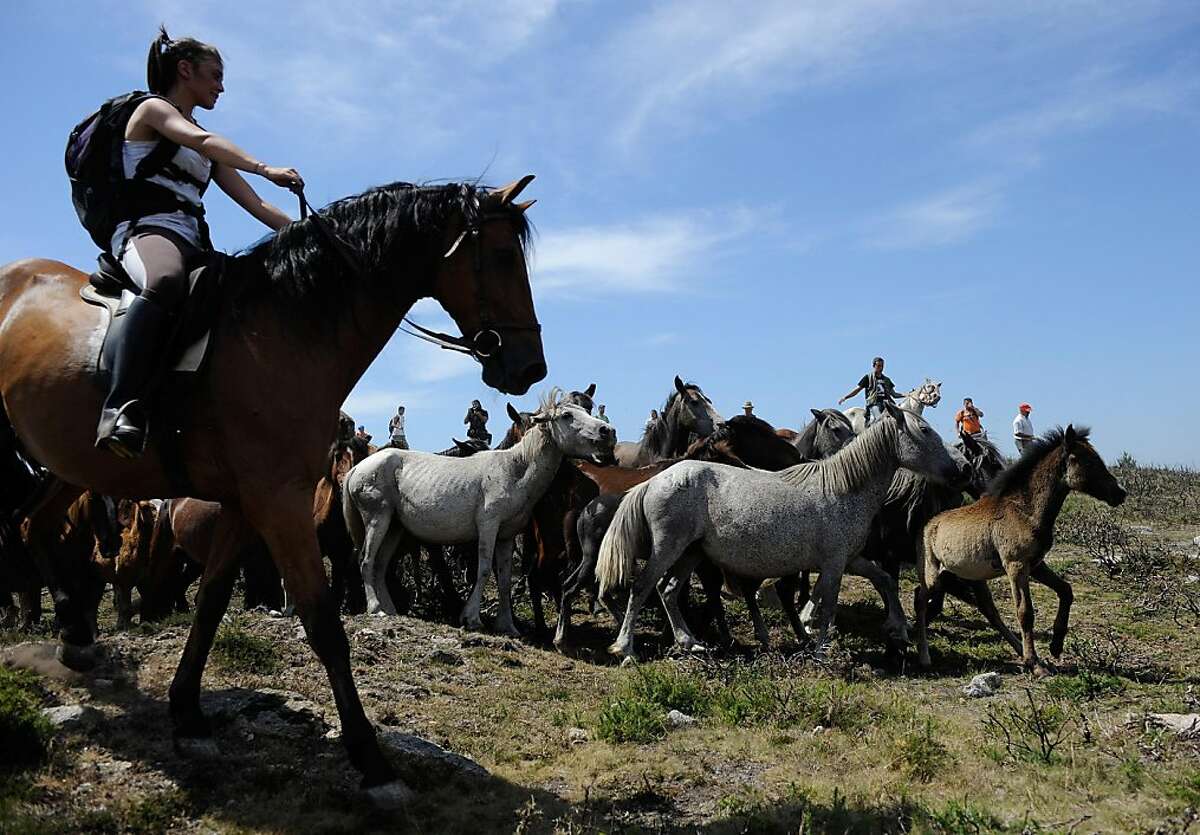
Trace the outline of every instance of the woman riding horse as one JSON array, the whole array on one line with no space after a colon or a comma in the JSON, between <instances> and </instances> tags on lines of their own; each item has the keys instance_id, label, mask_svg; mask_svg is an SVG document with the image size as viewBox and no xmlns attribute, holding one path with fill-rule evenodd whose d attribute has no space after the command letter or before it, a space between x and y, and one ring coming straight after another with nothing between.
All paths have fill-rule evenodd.
<instances>
[{"instance_id":1,"label":"woman riding horse","mask_svg":"<svg viewBox=\"0 0 1200 835\"><path fill-rule=\"evenodd\" d=\"M162 27L148 52L147 87L154 96L137 105L126 124L121 151L124 196L110 250L141 291L126 310L113 356L111 382L98 425L96 445L128 459L140 456L146 446L147 418L141 402L172 329L172 323L188 292L188 273L211 247L201 198L211 179L243 209L275 231L292 221L283 211L261 199L238 171L254 172L283 187L298 188L304 184L296 169L266 166L228 140L200 127L192 117L196 107L212 111L223 90L223 62L217 48L191 38L172 40ZM164 142L178 146L169 162L152 177L139 176L139 166Z\"/></svg>"}]
</instances>

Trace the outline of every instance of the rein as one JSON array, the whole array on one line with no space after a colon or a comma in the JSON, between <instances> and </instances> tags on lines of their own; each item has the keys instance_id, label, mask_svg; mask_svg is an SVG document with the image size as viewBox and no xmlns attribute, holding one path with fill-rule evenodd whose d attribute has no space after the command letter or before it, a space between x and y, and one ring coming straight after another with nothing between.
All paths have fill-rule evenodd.
<instances>
[{"instance_id":1,"label":"rein","mask_svg":"<svg viewBox=\"0 0 1200 835\"><path fill-rule=\"evenodd\" d=\"M480 361L495 355L504 346L500 330L525 330L542 331L539 323L493 322L483 290L482 244L479 236L483 225L489 219L504 216L498 213L488 213L481 217L469 218L467 225L442 258L448 259L454 255L468 234L473 242L473 271L476 299L480 320L480 328L472 337L456 336L426 328L405 316L397 329L406 334L431 343L441 348L467 354ZM293 189L298 198L301 219L309 219L352 271L360 277L366 272L358 253L336 233L318 211L311 210L302 187ZM405 329L406 324L414 330Z\"/></svg>"}]
</instances>

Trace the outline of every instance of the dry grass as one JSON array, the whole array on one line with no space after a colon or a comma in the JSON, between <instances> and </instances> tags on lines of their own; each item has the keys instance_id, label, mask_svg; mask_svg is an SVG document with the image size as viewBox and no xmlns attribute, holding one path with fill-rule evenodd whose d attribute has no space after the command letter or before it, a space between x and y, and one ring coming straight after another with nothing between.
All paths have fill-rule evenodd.
<instances>
[{"instance_id":1,"label":"dry grass","mask_svg":"<svg viewBox=\"0 0 1200 835\"><path fill-rule=\"evenodd\" d=\"M223 649L205 675L206 692L222 694L271 688L309 699L320 712L298 736L273 736L217 716L215 734L225 758L217 765L179 759L170 746L165 694L187 632L179 623L107 637L109 664L81 687L46 679L37 686L61 703L87 702L105 715L102 724L56 734L50 756L5 791L1 831L157 832L183 828L241 831L591 832L596 831L817 832L1184 831L1200 803L1200 747L1138 722L1145 713L1200 711L1200 627L1144 600L1144 574L1092 562L1085 543L1059 544L1050 559L1075 585L1076 601L1062 673L1044 681L1024 676L1010 651L975 611L954 602L930 630L935 667L928 675L883 673L879 602L866 582L846 582L837 648L821 663L802 656L777 613L767 612L778 654L702 659L659 658L631 670L613 666L602 653L612 627L601 617L580 622L588 645L573 659L526 644L406 618L349 618L353 663L366 711L377 723L424 737L481 762L493 775L484 781L448 780L397 763L419 793L407 823L364 811L342 748L324 732L337 723L326 678L292 621L245 613L223 628ZM1147 541L1172 557L1145 570L1174 576L1196 563L1180 545L1200 533L1187 500L1169 502L1165 517L1113 515L1128 541ZM1032 722L1038 711L1045 731L1062 734L1046 757L1035 729L1030 752L1009 748L993 716L1019 737L1014 717ZM1140 473L1126 483L1194 496L1195 474ZM959 689L973 674L994 669L1005 675L1002 692L989 700L966 700ZM1040 649L1047 643L1055 597L1035 586ZM730 602L734 628L745 642L752 636L742 607ZM664 719L671 708L693 715L697 724L675 729ZM657 626L648 620L639 640L652 650ZM1015 619L999 583L995 593L1005 618ZM1153 533L1131 532L1130 524L1151 524ZM1094 509L1078 502L1066 516ZM4 632L0 645L24 638Z\"/></svg>"}]
</instances>

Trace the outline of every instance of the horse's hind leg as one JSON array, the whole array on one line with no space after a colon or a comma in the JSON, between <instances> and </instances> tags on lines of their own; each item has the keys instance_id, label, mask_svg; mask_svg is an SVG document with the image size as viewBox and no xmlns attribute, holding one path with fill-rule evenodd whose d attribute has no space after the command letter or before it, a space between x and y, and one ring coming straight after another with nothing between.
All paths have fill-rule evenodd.
<instances>
[{"instance_id":1,"label":"horse's hind leg","mask_svg":"<svg viewBox=\"0 0 1200 835\"><path fill-rule=\"evenodd\" d=\"M986 619L1012 647L1017 654L1022 654L1022 643L1003 620L997 610L987 581L976 581L969 584L974 596L974 600L977 606Z\"/></svg>"},{"instance_id":2,"label":"horse's hind leg","mask_svg":"<svg viewBox=\"0 0 1200 835\"><path fill-rule=\"evenodd\" d=\"M706 652L707 648L692 633L683 614L681 603L692 574L696 567L704 558L703 553L690 548L675 564L658 585L659 592L675 644L681 650L693 652Z\"/></svg>"},{"instance_id":3,"label":"horse's hind leg","mask_svg":"<svg viewBox=\"0 0 1200 835\"><path fill-rule=\"evenodd\" d=\"M798 642L803 645L809 643L809 636L804 630L799 617L796 606L796 594L801 582L800 575L784 576L777 579L775 586L781 605L796 636ZM807 598L809 590L806 585L803 595ZM802 577L807 581L807 572Z\"/></svg>"},{"instance_id":4,"label":"horse's hind leg","mask_svg":"<svg viewBox=\"0 0 1200 835\"><path fill-rule=\"evenodd\" d=\"M376 513L366 524L360 559L360 566L367 602L367 613L372 614L396 614L387 590L384 575L387 563L386 556L381 558L384 544L388 537L393 513L389 509Z\"/></svg>"},{"instance_id":5,"label":"horse's hind leg","mask_svg":"<svg viewBox=\"0 0 1200 835\"><path fill-rule=\"evenodd\" d=\"M349 642L330 590L319 550L311 511L312 493L311 488L269 497L264 504L247 509L251 519L266 542L305 630L310 645L326 669L341 722L342 738L352 763L363 775L363 787L372 788L395 780L395 773L383 755L373 728L365 715L354 681L350 664Z\"/></svg>"},{"instance_id":6,"label":"horse's hind leg","mask_svg":"<svg viewBox=\"0 0 1200 835\"><path fill-rule=\"evenodd\" d=\"M885 604L887 613L884 628L893 649L900 649L908 644L907 625L905 615L899 596L897 581L877 564L860 555L850 560L845 571L858 576L865 577L871 582Z\"/></svg>"},{"instance_id":7,"label":"horse's hind leg","mask_svg":"<svg viewBox=\"0 0 1200 835\"><path fill-rule=\"evenodd\" d=\"M737 582L738 587L742 594L751 617L756 638L762 651L766 652L770 650L770 636L765 624L757 598L757 593L761 585L761 580L738 577Z\"/></svg>"},{"instance_id":8,"label":"horse's hind leg","mask_svg":"<svg viewBox=\"0 0 1200 835\"><path fill-rule=\"evenodd\" d=\"M218 626L228 606L237 575L238 559L245 544L252 540L253 534L239 512L226 507L217 517L210 553L206 555L200 587L195 600L195 615L185 648L169 690L170 714L177 748L184 740L211 737L211 727L200 710L199 697L202 675Z\"/></svg>"},{"instance_id":9,"label":"horse's hind leg","mask_svg":"<svg viewBox=\"0 0 1200 835\"><path fill-rule=\"evenodd\" d=\"M1055 591L1058 597L1059 602L1053 627L1052 636L1049 647L1051 655L1056 661L1060 658L1068 628L1070 609L1073 602L1073 591L1070 583L1054 572L1044 560L1031 573L1031 578Z\"/></svg>"}]
</instances>

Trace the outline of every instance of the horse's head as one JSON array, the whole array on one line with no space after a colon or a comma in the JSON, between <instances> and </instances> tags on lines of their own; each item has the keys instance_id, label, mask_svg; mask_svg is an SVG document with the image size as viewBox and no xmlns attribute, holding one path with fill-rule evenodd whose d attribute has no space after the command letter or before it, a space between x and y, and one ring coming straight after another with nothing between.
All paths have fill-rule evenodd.
<instances>
[{"instance_id":1,"label":"horse's head","mask_svg":"<svg viewBox=\"0 0 1200 835\"><path fill-rule=\"evenodd\" d=\"M950 454L939 435L924 419L912 412L887 404L886 408L889 415L895 422L897 429L895 451L900 466L943 484L953 484L961 477L962 469Z\"/></svg>"},{"instance_id":2,"label":"horse's head","mask_svg":"<svg viewBox=\"0 0 1200 835\"><path fill-rule=\"evenodd\" d=\"M699 437L704 437L712 433L715 427L724 422L722 417L713 407L711 401L695 383L686 384L676 375L674 382L677 394L672 403L670 410L675 412L675 417L688 432ZM672 418L669 413L666 418Z\"/></svg>"},{"instance_id":3,"label":"horse's head","mask_svg":"<svg viewBox=\"0 0 1200 835\"><path fill-rule=\"evenodd\" d=\"M593 414L594 402L594 396L596 389L596 384L592 383L583 391L571 391L565 394L562 402L578 405L590 414Z\"/></svg>"},{"instance_id":4,"label":"horse's head","mask_svg":"<svg viewBox=\"0 0 1200 835\"><path fill-rule=\"evenodd\" d=\"M446 227L442 262L433 283L432 294L454 320L465 337L453 343L468 350L483 365L482 378L487 385L509 394L523 394L547 372L539 326L534 309L525 254L529 230L525 212L535 201L513 202L534 177L528 175L501 189L469 196L459 217Z\"/></svg>"},{"instance_id":5,"label":"horse's head","mask_svg":"<svg viewBox=\"0 0 1200 835\"><path fill-rule=\"evenodd\" d=\"M1112 474L1089 441L1087 428L1076 431L1073 425L1068 425L1062 437L1062 450L1065 460L1065 480L1070 489L1088 494L1114 507L1119 505L1125 500L1127 493Z\"/></svg>"},{"instance_id":6,"label":"horse's head","mask_svg":"<svg viewBox=\"0 0 1200 835\"><path fill-rule=\"evenodd\" d=\"M616 441L616 431L611 425L590 415L581 407L558 400L553 393L543 401L543 407L531 417L533 425L548 433L553 443L566 457L587 459L601 465L612 464L615 460L613 452Z\"/></svg>"},{"instance_id":7,"label":"horse's head","mask_svg":"<svg viewBox=\"0 0 1200 835\"><path fill-rule=\"evenodd\" d=\"M817 458L828 458L854 439L855 433L850 421L841 411L834 409L811 409L815 424L815 434L811 454Z\"/></svg>"},{"instance_id":8,"label":"horse's head","mask_svg":"<svg viewBox=\"0 0 1200 835\"><path fill-rule=\"evenodd\" d=\"M918 402L927 407L935 407L940 403L941 397L941 381L934 381L926 377L924 383L914 392L914 399Z\"/></svg>"}]
</instances>

